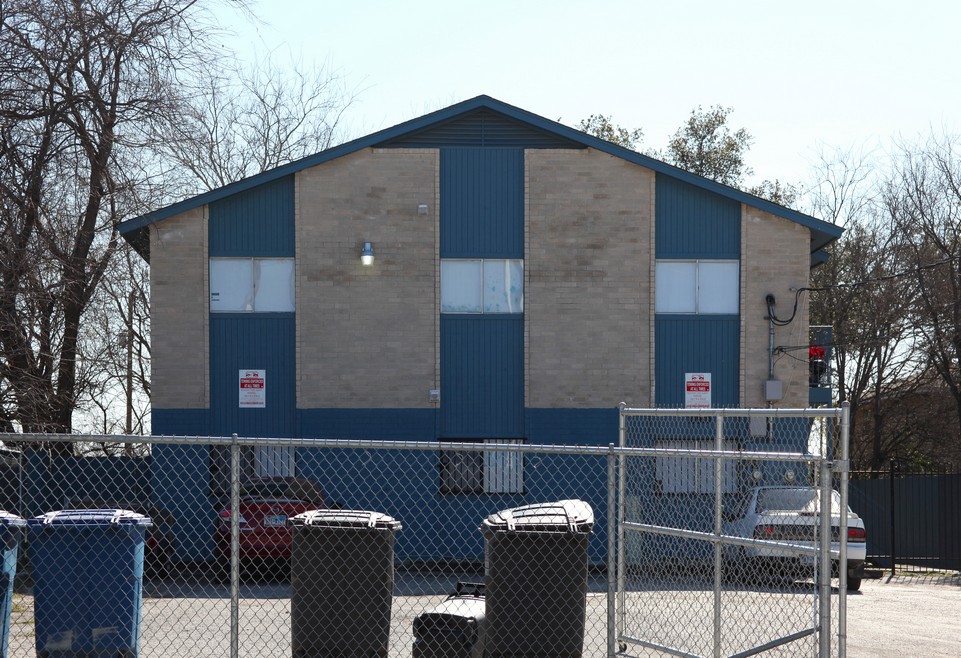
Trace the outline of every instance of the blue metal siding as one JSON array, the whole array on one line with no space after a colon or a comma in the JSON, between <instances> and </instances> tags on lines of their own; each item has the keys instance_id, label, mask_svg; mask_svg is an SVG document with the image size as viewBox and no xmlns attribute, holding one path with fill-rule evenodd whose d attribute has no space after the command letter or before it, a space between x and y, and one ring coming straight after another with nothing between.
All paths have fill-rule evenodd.
<instances>
[{"instance_id":1,"label":"blue metal siding","mask_svg":"<svg viewBox=\"0 0 961 658\"><path fill-rule=\"evenodd\" d=\"M440 436L446 438L522 438L524 434L524 316L479 315L475 316L441 315L441 397Z\"/></svg>"},{"instance_id":2,"label":"blue metal siding","mask_svg":"<svg viewBox=\"0 0 961 658\"><path fill-rule=\"evenodd\" d=\"M606 446L612 443L616 445L619 440L619 411L617 407L607 408L579 409L533 408L526 409L526 434L530 443Z\"/></svg>"},{"instance_id":3,"label":"blue metal siding","mask_svg":"<svg viewBox=\"0 0 961 658\"><path fill-rule=\"evenodd\" d=\"M690 259L697 258L738 259L740 255L741 229L741 208L738 202L662 174L656 174L656 259Z\"/></svg>"},{"instance_id":4,"label":"blue metal siding","mask_svg":"<svg viewBox=\"0 0 961 658\"><path fill-rule=\"evenodd\" d=\"M157 436L209 436L209 409L165 409L156 407L151 409L151 434Z\"/></svg>"},{"instance_id":5,"label":"blue metal siding","mask_svg":"<svg viewBox=\"0 0 961 658\"><path fill-rule=\"evenodd\" d=\"M209 255L215 257L235 256L284 257L293 257L295 253L294 220L294 177L290 175L211 203L209 207Z\"/></svg>"},{"instance_id":6,"label":"blue metal siding","mask_svg":"<svg viewBox=\"0 0 961 658\"><path fill-rule=\"evenodd\" d=\"M535 127L530 124L514 120L488 109L480 109L450 120L389 140L377 145L383 147L432 148L452 146L544 148L586 148L583 144Z\"/></svg>"},{"instance_id":7,"label":"blue metal siding","mask_svg":"<svg viewBox=\"0 0 961 658\"><path fill-rule=\"evenodd\" d=\"M270 437L293 437L296 431L295 353L295 321L292 314L279 314L267 316L250 316L211 314L210 319L210 430L215 436L228 436L234 433L243 436ZM265 369L266 408L239 409L239 373L241 369Z\"/></svg>"},{"instance_id":8,"label":"blue metal siding","mask_svg":"<svg viewBox=\"0 0 961 658\"><path fill-rule=\"evenodd\" d=\"M524 258L524 152L520 149L498 149L446 148L441 150L441 239L440 254L442 258Z\"/></svg>"},{"instance_id":9,"label":"blue metal siding","mask_svg":"<svg viewBox=\"0 0 961 658\"><path fill-rule=\"evenodd\" d=\"M683 407L685 403L684 374L688 372L710 372L712 376L712 404L716 407L736 407L739 403L739 363L740 345L739 316L668 316L658 315L655 320L655 362L656 402L658 407Z\"/></svg>"},{"instance_id":10,"label":"blue metal siding","mask_svg":"<svg viewBox=\"0 0 961 658\"><path fill-rule=\"evenodd\" d=\"M387 409L329 408L317 409L298 409L298 436L309 438L327 438L369 440L395 440L430 441L436 439L436 409Z\"/></svg>"}]
</instances>

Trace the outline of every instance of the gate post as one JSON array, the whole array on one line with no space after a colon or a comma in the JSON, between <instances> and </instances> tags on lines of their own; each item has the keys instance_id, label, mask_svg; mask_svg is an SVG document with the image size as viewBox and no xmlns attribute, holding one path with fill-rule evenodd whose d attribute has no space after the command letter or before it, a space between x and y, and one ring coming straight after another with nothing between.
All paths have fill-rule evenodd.
<instances>
[{"instance_id":1,"label":"gate post","mask_svg":"<svg viewBox=\"0 0 961 658\"><path fill-rule=\"evenodd\" d=\"M230 464L231 468L230 483L230 658L237 658L239 654L239 531L240 465L240 451L237 434L233 434L230 449Z\"/></svg>"},{"instance_id":2,"label":"gate post","mask_svg":"<svg viewBox=\"0 0 961 658\"><path fill-rule=\"evenodd\" d=\"M848 523L847 512L849 500L849 448L850 404L847 400L841 403L840 445L841 455L840 482L840 503L839 590L838 634L839 658L846 658L847 594L848 535Z\"/></svg>"},{"instance_id":3,"label":"gate post","mask_svg":"<svg viewBox=\"0 0 961 658\"><path fill-rule=\"evenodd\" d=\"M831 464L826 458L821 460L820 471L819 540L818 590L819 594L819 658L830 658L831 652L831 615L830 608L831 586L831 521L832 489Z\"/></svg>"},{"instance_id":4,"label":"gate post","mask_svg":"<svg viewBox=\"0 0 961 658\"><path fill-rule=\"evenodd\" d=\"M715 489L714 532L715 536L714 547L714 639L714 658L721 658L721 600L722 578L722 547L719 539L722 533L723 511L723 463L724 457L718 456L714 458L715 472ZM715 450L721 452L724 448L723 440L724 436L724 419L722 415L716 415Z\"/></svg>"},{"instance_id":5,"label":"gate post","mask_svg":"<svg viewBox=\"0 0 961 658\"><path fill-rule=\"evenodd\" d=\"M607 505L608 513L607 534L608 538L607 561L607 578L608 582L607 605L607 654L609 658L613 658L616 653L616 641L617 635L615 598L617 594L617 580L618 576L617 563L617 543L614 538L617 531L616 515L617 511L615 490L617 485L616 474L616 456L613 444L609 444L607 489L608 497Z\"/></svg>"},{"instance_id":6,"label":"gate post","mask_svg":"<svg viewBox=\"0 0 961 658\"><path fill-rule=\"evenodd\" d=\"M616 535L617 547L617 563L616 568L618 597L616 630L618 638L624 634L626 625L626 598L625 583L626 559L625 534L623 526L625 519L626 495L626 457L623 453L618 456L617 509L617 531ZM626 444L626 423L625 416L626 402L620 402L619 407L619 447L624 448Z\"/></svg>"}]
</instances>

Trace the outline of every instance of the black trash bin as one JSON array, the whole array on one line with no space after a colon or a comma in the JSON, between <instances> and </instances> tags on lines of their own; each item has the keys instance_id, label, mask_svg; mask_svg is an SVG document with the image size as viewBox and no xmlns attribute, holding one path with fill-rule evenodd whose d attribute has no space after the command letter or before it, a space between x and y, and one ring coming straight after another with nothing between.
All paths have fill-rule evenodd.
<instances>
[{"instance_id":1,"label":"black trash bin","mask_svg":"<svg viewBox=\"0 0 961 658\"><path fill-rule=\"evenodd\" d=\"M0 658L6 658L8 652L13 588L17 565L18 551L26 522L23 518L0 509L0 552L2 552L2 570L0 570L0 626L2 626L2 638L0 638Z\"/></svg>"},{"instance_id":2,"label":"black trash bin","mask_svg":"<svg viewBox=\"0 0 961 658\"><path fill-rule=\"evenodd\" d=\"M34 581L36 650L38 658L94 657L135 658L138 654L144 557L144 534L151 521L149 517L126 510L100 509L53 512L28 520L29 544Z\"/></svg>"},{"instance_id":3,"label":"black trash bin","mask_svg":"<svg viewBox=\"0 0 961 658\"><path fill-rule=\"evenodd\" d=\"M314 510L289 519L293 530L291 570L291 637L293 658L386 658L388 654L392 594L394 577L394 541L401 524L390 516L377 512L345 510Z\"/></svg>"},{"instance_id":4,"label":"black trash bin","mask_svg":"<svg viewBox=\"0 0 961 658\"><path fill-rule=\"evenodd\" d=\"M412 658L483 658L485 649L486 623L484 588L483 583L468 583L458 582L456 591L441 604L430 611L417 616L413 623L414 642Z\"/></svg>"},{"instance_id":5,"label":"black trash bin","mask_svg":"<svg viewBox=\"0 0 961 658\"><path fill-rule=\"evenodd\" d=\"M525 506L492 514L484 522L481 528L486 541L486 609L487 619L486 658L581 658L583 651L586 611L588 539L593 527L593 510L586 502L578 500L563 501Z\"/></svg>"}]
</instances>

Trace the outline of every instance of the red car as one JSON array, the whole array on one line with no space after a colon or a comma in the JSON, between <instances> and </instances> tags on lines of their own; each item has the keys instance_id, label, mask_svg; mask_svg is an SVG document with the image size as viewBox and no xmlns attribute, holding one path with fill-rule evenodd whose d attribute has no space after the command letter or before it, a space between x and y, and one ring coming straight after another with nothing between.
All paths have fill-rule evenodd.
<instances>
[{"instance_id":1,"label":"red car","mask_svg":"<svg viewBox=\"0 0 961 658\"><path fill-rule=\"evenodd\" d=\"M300 477L266 477L251 479L241 484L239 512L239 554L242 565L253 560L285 561L290 559L292 534L287 522L289 518L306 511L325 508L324 495L319 485L311 479ZM215 531L217 558L222 567L229 567L230 557L230 508L229 503L218 515Z\"/></svg>"}]
</instances>

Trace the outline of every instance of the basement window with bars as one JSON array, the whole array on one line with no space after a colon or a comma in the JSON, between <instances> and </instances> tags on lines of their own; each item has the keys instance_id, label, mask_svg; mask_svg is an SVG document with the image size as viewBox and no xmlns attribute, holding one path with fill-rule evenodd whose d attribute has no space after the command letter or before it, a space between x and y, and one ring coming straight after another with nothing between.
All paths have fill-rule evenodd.
<instances>
[{"instance_id":1,"label":"basement window with bars","mask_svg":"<svg viewBox=\"0 0 961 658\"><path fill-rule=\"evenodd\" d=\"M295 448L291 447L263 446L240 446L240 480L242 481L255 477L267 477L292 476L296 474ZM209 487L211 495L219 498L230 494L230 447L222 445L210 446L209 457Z\"/></svg>"},{"instance_id":2,"label":"basement window with bars","mask_svg":"<svg viewBox=\"0 0 961 658\"><path fill-rule=\"evenodd\" d=\"M440 452L441 494L509 494L524 493L524 453L517 452L486 450L471 451L457 450L458 443L482 443L486 445L503 444L523 444L523 439L485 439L474 441L450 441Z\"/></svg>"},{"instance_id":3,"label":"basement window with bars","mask_svg":"<svg viewBox=\"0 0 961 658\"><path fill-rule=\"evenodd\" d=\"M655 461L655 476L659 493L668 494L713 494L715 490L715 459L692 456L656 456ZM660 440L655 443L655 449L674 450L715 450L714 441L698 440ZM732 458L722 460L722 493L737 493L737 460ZM724 451L737 451L737 446L735 441L724 441Z\"/></svg>"}]
</instances>

